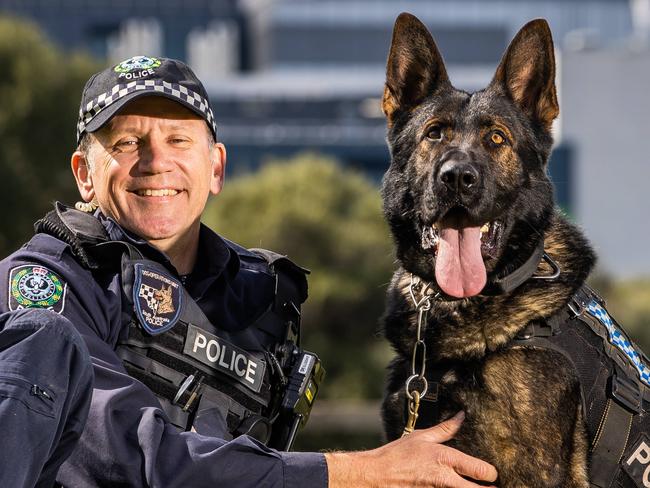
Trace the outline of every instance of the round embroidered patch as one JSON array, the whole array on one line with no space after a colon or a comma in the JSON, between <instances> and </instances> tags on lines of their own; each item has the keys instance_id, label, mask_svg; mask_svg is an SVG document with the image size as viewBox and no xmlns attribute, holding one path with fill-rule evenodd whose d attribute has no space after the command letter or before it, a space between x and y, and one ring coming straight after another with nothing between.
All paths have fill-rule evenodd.
<instances>
[{"instance_id":1,"label":"round embroidered patch","mask_svg":"<svg viewBox=\"0 0 650 488\"><path fill-rule=\"evenodd\" d=\"M66 285L57 274L45 267L32 265L24 265L12 269L10 275L10 291L9 308L13 310L21 308L46 308L53 309L58 312L62 311L66 288Z\"/></svg>"},{"instance_id":2,"label":"round embroidered patch","mask_svg":"<svg viewBox=\"0 0 650 488\"><path fill-rule=\"evenodd\" d=\"M114 71L120 73L127 73L135 70L142 69L153 69L158 67L161 65L161 61L154 57L140 56L136 56L119 63L114 69Z\"/></svg>"}]
</instances>

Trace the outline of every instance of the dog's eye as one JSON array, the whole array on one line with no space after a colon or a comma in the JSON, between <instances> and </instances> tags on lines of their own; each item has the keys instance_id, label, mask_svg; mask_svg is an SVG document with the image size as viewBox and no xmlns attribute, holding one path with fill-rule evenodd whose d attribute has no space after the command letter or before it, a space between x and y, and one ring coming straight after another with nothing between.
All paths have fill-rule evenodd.
<instances>
[{"instance_id":1,"label":"dog's eye","mask_svg":"<svg viewBox=\"0 0 650 488\"><path fill-rule=\"evenodd\" d=\"M495 144L496 145L501 145L505 142L505 138L501 132L497 131L493 131L491 134L490 138L491 142Z\"/></svg>"},{"instance_id":2,"label":"dog's eye","mask_svg":"<svg viewBox=\"0 0 650 488\"><path fill-rule=\"evenodd\" d=\"M439 125L433 125L427 129L426 136L429 139L434 141L438 141L442 139L443 132L442 131L442 127Z\"/></svg>"}]
</instances>

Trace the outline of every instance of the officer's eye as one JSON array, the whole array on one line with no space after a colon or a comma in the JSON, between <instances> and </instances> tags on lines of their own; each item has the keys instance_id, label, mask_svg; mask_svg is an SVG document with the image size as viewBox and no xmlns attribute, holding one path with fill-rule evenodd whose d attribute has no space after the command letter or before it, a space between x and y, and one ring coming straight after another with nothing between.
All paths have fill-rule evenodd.
<instances>
[{"instance_id":1,"label":"officer's eye","mask_svg":"<svg viewBox=\"0 0 650 488\"><path fill-rule=\"evenodd\" d=\"M426 132L426 138L433 141L439 141L442 139L443 135L443 129L441 125L436 124L429 127Z\"/></svg>"},{"instance_id":2,"label":"officer's eye","mask_svg":"<svg viewBox=\"0 0 650 488\"><path fill-rule=\"evenodd\" d=\"M116 152L131 152L137 149L139 142L137 138L130 137L128 138L119 140L114 144L113 149Z\"/></svg>"},{"instance_id":3,"label":"officer's eye","mask_svg":"<svg viewBox=\"0 0 650 488\"><path fill-rule=\"evenodd\" d=\"M490 140L493 144L498 145L496 146L501 145L506 142L506 140L505 136L501 131L495 130L491 133L490 138Z\"/></svg>"},{"instance_id":4,"label":"officer's eye","mask_svg":"<svg viewBox=\"0 0 650 488\"><path fill-rule=\"evenodd\" d=\"M189 139L185 137L173 137L169 139L169 142L176 145L189 143Z\"/></svg>"}]
</instances>

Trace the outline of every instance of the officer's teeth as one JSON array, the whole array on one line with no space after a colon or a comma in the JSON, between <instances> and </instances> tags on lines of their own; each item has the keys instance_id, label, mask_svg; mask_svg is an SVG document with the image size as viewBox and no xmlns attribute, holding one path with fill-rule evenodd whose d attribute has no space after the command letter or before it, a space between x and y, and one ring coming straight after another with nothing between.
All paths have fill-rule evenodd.
<instances>
[{"instance_id":1,"label":"officer's teeth","mask_svg":"<svg viewBox=\"0 0 650 488\"><path fill-rule=\"evenodd\" d=\"M158 190L146 189L144 190L138 190L138 195L143 196L158 196L156 197L165 196L171 196L175 195L179 192L173 189L160 189Z\"/></svg>"}]
</instances>

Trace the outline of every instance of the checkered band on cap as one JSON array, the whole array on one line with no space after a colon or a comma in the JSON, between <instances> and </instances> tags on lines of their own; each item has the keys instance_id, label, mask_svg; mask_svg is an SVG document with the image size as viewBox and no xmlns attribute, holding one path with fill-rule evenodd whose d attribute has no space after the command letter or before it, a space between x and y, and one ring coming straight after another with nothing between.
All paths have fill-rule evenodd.
<instances>
[{"instance_id":1,"label":"checkered band on cap","mask_svg":"<svg viewBox=\"0 0 650 488\"><path fill-rule=\"evenodd\" d=\"M201 113L215 136L216 138L216 122L212 111L207 100L199 94L185 87L178 84L156 79L157 80L137 80L124 84L115 85L110 91L102 94L88 102L85 106L80 109L79 120L77 126L77 142L79 140L86 127L91 121L96 116L103 110L130 93L137 91L149 91L163 93L186 103L192 106Z\"/></svg>"},{"instance_id":2,"label":"checkered band on cap","mask_svg":"<svg viewBox=\"0 0 650 488\"><path fill-rule=\"evenodd\" d=\"M592 301L586 308L587 312L589 313L603 324L608 332L609 342L619 349L631 362L638 372L640 380L646 385L650 387L650 369L633 345L622 332L611 318L606 310L596 301Z\"/></svg>"}]
</instances>

